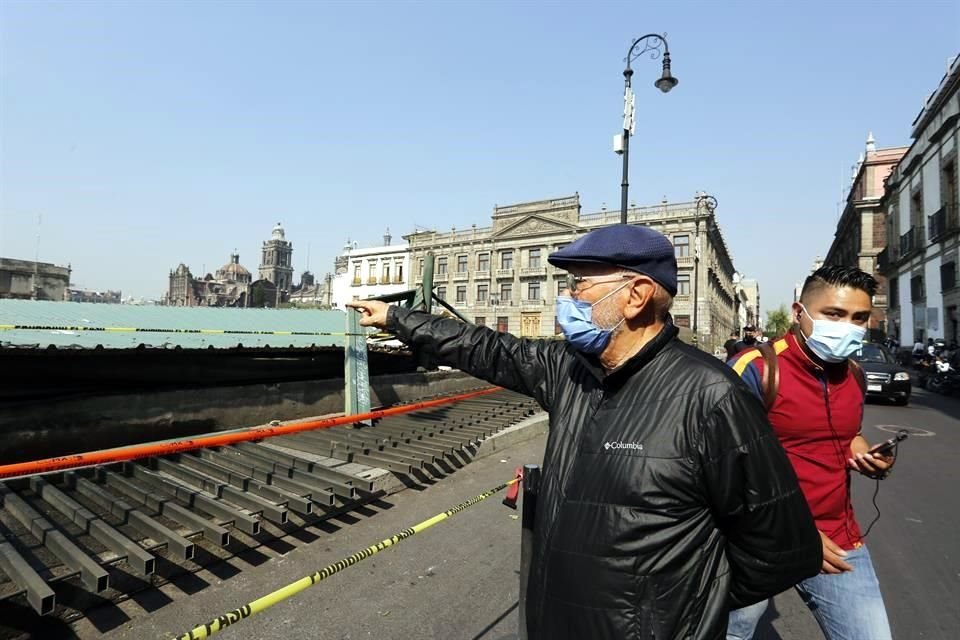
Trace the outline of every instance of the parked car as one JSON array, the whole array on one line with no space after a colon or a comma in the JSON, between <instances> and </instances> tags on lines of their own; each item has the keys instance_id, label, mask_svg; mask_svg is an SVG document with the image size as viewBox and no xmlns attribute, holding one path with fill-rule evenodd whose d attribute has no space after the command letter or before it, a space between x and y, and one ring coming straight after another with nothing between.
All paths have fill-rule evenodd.
<instances>
[{"instance_id":1,"label":"parked car","mask_svg":"<svg viewBox=\"0 0 960 640\"><path fill-rule=\"evenodd\" d=\"M892 355L881 345L874 343L867 343L862 346L861 350L852 356L863 368L866 378L868 397L889 399L900 405L908 405L911 392L911 381L910 374L904 366L900 365Z\"/></svg>"}]
</instances>

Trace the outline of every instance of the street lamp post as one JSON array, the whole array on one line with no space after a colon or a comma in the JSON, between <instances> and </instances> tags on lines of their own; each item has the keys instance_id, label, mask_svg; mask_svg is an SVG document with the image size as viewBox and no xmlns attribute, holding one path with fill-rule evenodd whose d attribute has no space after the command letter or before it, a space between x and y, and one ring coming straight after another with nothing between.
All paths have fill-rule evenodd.
<instances>
[{"instance_id":1,"label":"street lamp post","mask_svg":"<svg viewBox=\"0 0 960 640\"><path fill-rule=\"evenodd\" d=\"M699 280L700 246L699 229L701 213L701 209L706 209L708 219L713 215L714 211L718 204L716 198L703 192L699 192L695 199L696 204L695 208L694 271L693 312L693 336L695 343L699 345L698 320L699 300ZM706 228L709 230L709 223Z\"/></svg>"},{"instance_id":2,"label":"street lamp post","mask_svg":"<svg viewBox=\"0 0 960 640\"><path fill-rule=\"evenodd\" d=\"M671 74L671 66L669 49L665 37L658 34L647 34L633 41L626 58L626 67L623 73L625 80L625 88L624 99L625 103L623 129L621 145L616 145L615 149L620 151L617 147L622 146L623 164L621 190L621 223L627 223L628 187L629 140L635 129L634 114L634 96L631 83L633 72L631 68L631 62L649 51L651 59L656 59L662 56L662 70L661 77L653 84L664 93L668 92L678 84L678 80ZM643 43L642 47L638 48L639 43Z\"/></svg>"}]
</instances>

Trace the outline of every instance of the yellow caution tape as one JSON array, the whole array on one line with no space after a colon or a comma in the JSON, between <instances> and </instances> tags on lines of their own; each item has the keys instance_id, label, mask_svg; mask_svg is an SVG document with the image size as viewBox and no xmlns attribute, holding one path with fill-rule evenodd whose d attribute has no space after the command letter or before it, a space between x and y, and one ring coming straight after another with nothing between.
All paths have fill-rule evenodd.
<instances>
[{"instance_id":1,"label":"yellow caution tape","mask_svg":"<svg viewBox=\"0 0 960 640\"><path fill-rule=\"evenodd\" d=\"M177 640L202 640L234 624L266 609L365 559L414 535L494 495L508 486L519 482L519 478L515 478L409 528L404 529L393 536L366 548L301 579L199 626L177 637Z\"/></svg>"},{"instance_id":2,"label":"yellow caution tape","mask_svg":"<svg viewBox=\"0 0 960 640\"><path fill-rule=\"evenodd\" d=\"M0 324L0 330L70 331L111 332L128 332L191 334L244 335L270 335L293 336L350 336L359 335L363 336L372 335L364 333L358 334L339 332L280 331L258 330L201 329L178 329L156 328L67 326L29 325L22 325Z\"/></svg>"}]
</instances>

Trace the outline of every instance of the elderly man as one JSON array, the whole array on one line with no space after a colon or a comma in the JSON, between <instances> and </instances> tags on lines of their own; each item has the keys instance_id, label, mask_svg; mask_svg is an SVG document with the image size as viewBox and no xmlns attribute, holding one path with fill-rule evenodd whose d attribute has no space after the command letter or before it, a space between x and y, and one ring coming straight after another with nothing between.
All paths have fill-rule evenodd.
<instances>
[{"instance_id":1,"label":"elderly man","mask_svg":"<svg viewBox=\"0 0 960 640\"><path fill-rule=\"evenodd\" d=\"M361 324L385 328L444 363L501 386L533 396L550 415L527 604L528 637L549 639L723 639L729 609L760 601L819 571L821 560L821 542L792 470L767 421L762 406L721 362L679 341L669 313L678 280L673 246L663 235L642 226L616 225L589 233L549 257L550 263L569 272L568 295L557 299L557 318L567 341L525 339L371 301L350 304L364 314Z\"/></svg>"}]
</instances>

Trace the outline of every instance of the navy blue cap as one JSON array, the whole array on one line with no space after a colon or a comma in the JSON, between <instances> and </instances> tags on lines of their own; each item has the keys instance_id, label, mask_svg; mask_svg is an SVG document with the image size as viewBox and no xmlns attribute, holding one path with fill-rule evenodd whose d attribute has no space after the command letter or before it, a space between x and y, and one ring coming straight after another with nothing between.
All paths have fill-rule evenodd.
<instances>
[{"instance_id":1,"label":"navy blue cap","mask_svg":"<svg viewBox=\"0 0 960 640\"><path fill-rule=\"evenodd\" d=\"M592 231L556 252L549 255L548 260L551 265L567 270L579 264L596 264L613 266L645 275L659 283L672 295L677 294L677 266L673 244L664 235L647 227L623 224L617 224Z\"/></svg>"}]
</instances>

